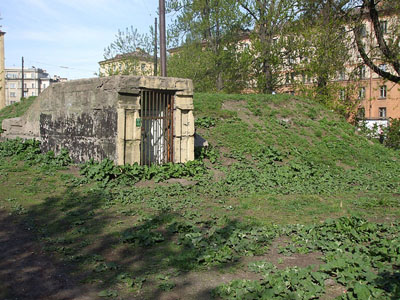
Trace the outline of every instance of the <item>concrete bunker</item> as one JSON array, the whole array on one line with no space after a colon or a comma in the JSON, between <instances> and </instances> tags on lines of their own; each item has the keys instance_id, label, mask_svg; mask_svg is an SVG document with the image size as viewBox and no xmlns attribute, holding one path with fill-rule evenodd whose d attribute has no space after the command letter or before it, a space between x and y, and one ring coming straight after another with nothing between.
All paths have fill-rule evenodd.
<instances>
[{"instance_id":1,"label":"concrete bunker","mask_svg":"<svg viewBox=\"0 0 400 300\"><path fill-rule=\"evenodd\" d=\"M142 165L159 164L168 162L183 163L194 159L194 128L193 105L193 88L192 81L187 79L155 77L119 76L101 78L85 79L55 84L47 88L35 101L29 109L22 117L4 120L2 138L34 138L40 140L42 151L53 151L57 154L63 147L68 150L72 159L76 162L82 162L91 159L100 160L108 158L120 165L138 163Z\"/></svg>"}]
</instances>

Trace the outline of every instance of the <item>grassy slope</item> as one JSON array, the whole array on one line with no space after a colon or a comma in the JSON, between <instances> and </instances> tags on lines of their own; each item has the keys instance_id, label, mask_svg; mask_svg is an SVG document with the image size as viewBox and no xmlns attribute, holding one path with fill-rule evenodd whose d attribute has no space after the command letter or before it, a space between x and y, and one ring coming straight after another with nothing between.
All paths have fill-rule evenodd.
<instances>
[{"instance_id":1,"label":"grassy slope","mask_svg":"<svg viewBox=\"0 0 400 300\"><path fill-rule=\"evenodd\" d=\"M24 99L19 102L16 103L8 106L0 110L0 134L2 130L1 124L4 119L19 117L23 115L28 109L33 102L36 97L29 97L28 99Z\"/></svg>"},{"instance_id":2,"label":"grassy slope","mask_svg":"<svg viewBox=\"0 0 400 300\"><path fill-rule=\"evenodd\" d=\"M289 96L195 94L196 118L212 116L217 124L210 128L198 128L198 132L208 140L220 154L215 164L208 162L209 174L199 178L195 186L168 185L145 183L145 187L115 186L100 186L92 182L82 184L76 180L76 170L59 170L50 166L26 163L16 156L0 160L0 206L35 230L46 251L63 261L74 266L76 274L82 282L110 294L117 293L121 298L158 299L163 295L170 298L199 299L200 292L214 288L221 280L221 273L229 273L232 278L253 277L246 273L243 256L262 253L282 228L268 224L319 223L330 217L357 215L368 218L389 221L400 216L399 203L400 183L399 153L387 149L356 134L353 127L333 113L308 100L293 99ZM179 288L179 282L187 282L187 290ZM277 261L287 261L281 253ZM326 290L328 300L332 298Z\"/></svg>"},{"instance_id":3,"label":"grassy slope","mask_svg":"<svg viewBox=\"0 0 400 300\"><path fill-rule=\"evenodd\" d=\"M222 149L222 157L236 158L236 162L228 167L221 167L231 178L233 185L232 189L239 188L254 194L249 197L258 203L268 195L275 194L288 199L292 195L312 196L310 205L322 196L326 199L337 199L336 204L343 206L343 201L349 200L349 206L355 205L364 208L378 206L377 202L389 204L399 202L400 170L399 153L386 148L357 134L354 128L338 115L309 100L299 99L284 95L233 95L197 94L195 98L196 118L211 116L216 119L216 126L208 129L198 129L198 132L218 148ZM319 199L317 205L329 210ZM267 209L269 201L261 201ZM252 206L254 201L247 201L247 205ZM280 157L276 161L271 162L276 156ZM247 197L242 195L242 199Z\"/></svg>"}]
</instances>

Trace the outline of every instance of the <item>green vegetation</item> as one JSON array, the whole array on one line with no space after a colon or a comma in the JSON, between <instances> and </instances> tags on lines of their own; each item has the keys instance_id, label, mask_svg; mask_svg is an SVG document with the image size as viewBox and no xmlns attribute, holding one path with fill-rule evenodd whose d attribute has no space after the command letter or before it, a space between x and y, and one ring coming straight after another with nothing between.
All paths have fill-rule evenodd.
<instances>
[{"instance_id":1,"label":"green vegetation","mask_svg":"<svg viewBox=\"0 0 400 300\"><path fill-rule=\"evenodd\" d=\"M385 133L385 145L390 148L396 149L400 149L400 119L391 119L390 124Z\"/></svg>"},{"instance_id":2,"label":"green vegetation","mask_svg":"<svg viewBox=\"0 0 400 300\"><path fill-rule=\"evenodd\" d=\"M98 297L129 299L155 299L163 295L188 299L210 298L235 299L370 299L398 299L400 294L400 223L396 220L400 215L400 175L399 152L385 147L362 136L339 116L312 101L284 95L249 95L195 94L197 133L206 138L212 147L196 151L196 161L185 164L145 167L137 166L115 166L108 160L72 166L65 151L59 155L39 153L38 142L17 140L0 143L0 197L0 207L8 211L14 220L27 224L47 252L73 267L74 274L84 283L98 290ZM223 281L225 275L234 280Z\"/></svg>"},{"instance_id":3,"label":"green vegetation","mask_svg":"<svg viewBox=\"0 0 400 300\"><path fill-rule=\"evenodd\" d=\"M1 134L2 130L1 124L4 119L12 118L21 116L25 113L36 98L36 96L32 96L26 99L21 99L21 101L11 105L5 107L4 109L0 110L0 132Z\"/></svg>"}]
</instances>

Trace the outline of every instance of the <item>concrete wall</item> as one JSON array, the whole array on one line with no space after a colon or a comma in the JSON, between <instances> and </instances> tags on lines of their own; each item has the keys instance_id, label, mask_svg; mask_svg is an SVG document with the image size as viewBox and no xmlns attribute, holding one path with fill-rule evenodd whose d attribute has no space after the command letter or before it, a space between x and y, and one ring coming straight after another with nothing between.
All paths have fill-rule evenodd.
<instances>
[{"instance_id":1,"label":"concrete wall","mask_svg":"<svg viewBox=\"0 0 400 300\"><path fill-rule=\"evenodd\" d=\"M72 158L77 162L85 161L91 158L101 160L107 157L119 164L140 162L141 128L136 126L136 120L139 116L140 108L140 90L145 89L153 89L161 91L175 91L174 120L174 162L185 162L194 159L193 87L190 80L174 78L122 76L113 76L102 78L86 79L54 84L45 90L35 101L25 115L19 118L4 120L2 138L13 138L18 137L40 139L43 152L52 150L57 153L62 148L68 149Z\"/></svg>"}]
</instances>

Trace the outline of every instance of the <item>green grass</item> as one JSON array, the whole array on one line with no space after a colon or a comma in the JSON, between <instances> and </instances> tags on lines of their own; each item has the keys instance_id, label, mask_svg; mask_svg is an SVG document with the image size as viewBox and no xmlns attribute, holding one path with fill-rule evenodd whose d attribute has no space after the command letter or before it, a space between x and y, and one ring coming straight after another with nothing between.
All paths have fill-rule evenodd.
<instances>
[{"instance_id":1,"label":"green grass","mask_svg":"<svg viewBox=\"0 0 400 300\"><path fill-rule=\"evenodd\" d=\"M400 262L400 250L398 246L400 206L400 154L362 136L340 117L309 100L294 98L290 96L196 94L194 100L199 132L213 147L198 154L207 166L195 165L200 170L195 177L187 177L188 182L195 179L194 185L187 185L147 182L148 186L132 186L140 177L115 176L119 171L111 166L98 170L99 165L85 165L84 176L76 176L76 169L65 169L66 157L38 156L33 145L23 148L17 144L0 144L0 196L0 207L9 211L14 219L29 225L46 251L73 267L74 273L82 282L96 288L102 297L155 299L164 293L179 293L179 284L194 274L200 277L206 289L213 290L213 282L221 282L221 275L228 273L238 279L214 289L213 296L229 299L256 299L263 296L269 299L309 299L311 291L331 299L323 280L330 278L347 292L340 297L347 299L369 295L375 299L395 299L399 296L398 269ZM318 251L323 259L319 268L292 268L281 270L260 262L273 243L283 238L291 240L290 246L280 245L278 262L291 255L312 253ZM271 274L268 279L245 281L241 277L244 271L248 276L253 271ZM300 282L297 297L292 288L278 288L286 282ZM338 258L338 248L345 259L344 265L335 264ZM245 261L253 256L255 261L248 271ZM199 294L179 295L185 299L197 299ZM129 172L144 173L133 168ZM163 172L173 172L168 167Z\"/></svg>"},{"instance_id":2,"label":"green grass","mask_svg":"<svg viewBox=\"0 0 400 300\"><path fill-rule=\"evenodd\" d=\"M32 96L26 99L23 99L19 102L17 102L14 104L7 106L4 108L0 110L0 133L2 132L2 128L1 125L3 120L5 119L19 117L23 115L28 109L36 98L36 96Z\"/></svg>"}]
</instances>

